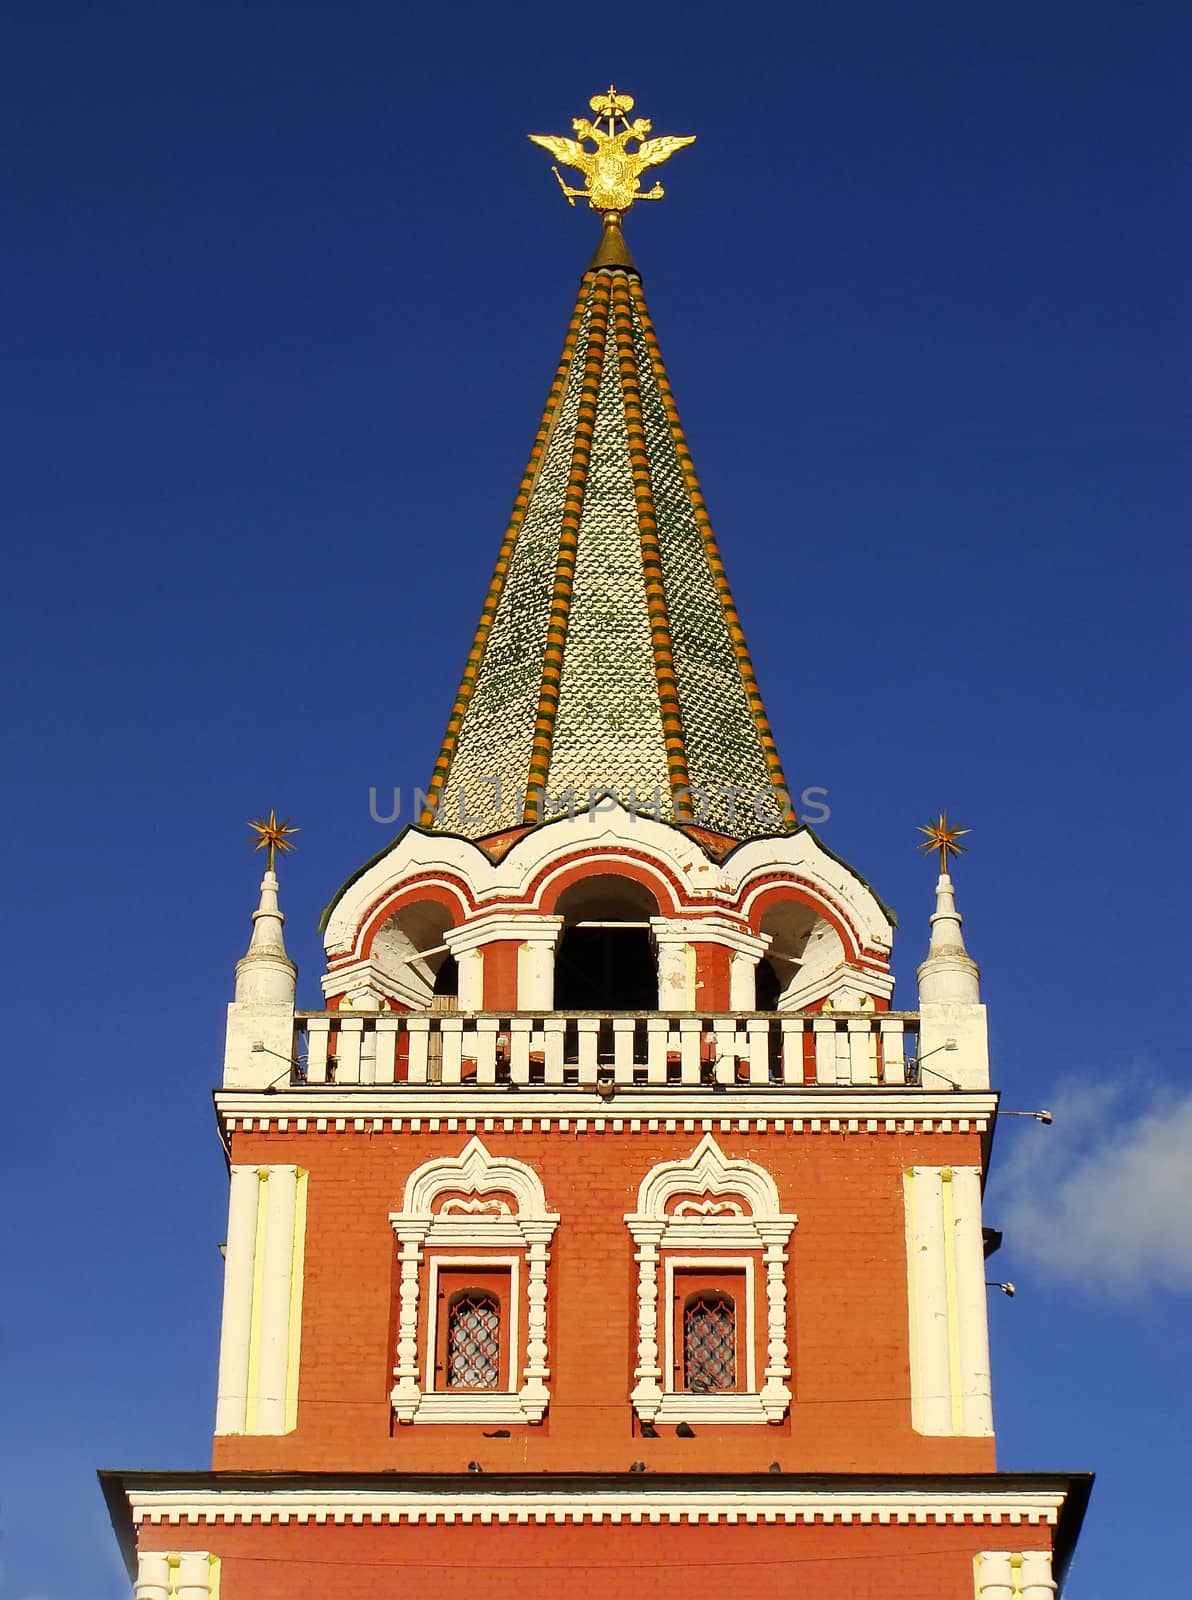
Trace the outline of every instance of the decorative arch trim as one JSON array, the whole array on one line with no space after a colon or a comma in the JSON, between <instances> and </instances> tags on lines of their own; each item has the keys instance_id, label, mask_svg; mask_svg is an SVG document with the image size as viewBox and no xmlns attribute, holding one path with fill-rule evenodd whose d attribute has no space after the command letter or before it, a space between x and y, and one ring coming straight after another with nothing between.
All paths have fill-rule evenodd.
<instances>
[{"instance_id":1,"label":"decorative arch trim","mask_svg":"<svg viewBox=\"0 0 1192 1600\"><path fill-rule=\"evenodd\" d=\"M400 1246L399 1327L391 1404L400 1423L541 1423L548 1406L547 1315L549 1247L560 1216L549 1211L541 1181L532 1167L511 1157L493 1155L475 1135L455 1157L434 1157L411 1172L404 1189L402 1210L389 1216ZM506 1310L514 1342L514 1365L523 1382L511 1391L455 1394L424 1390L420 1375L429 1369L428 1352L419 1348L419 1304L431 1291L438 1264L459 1261L482 1265L491 1259L509 1265L510 1303ZM516 1213L507 1204L484 1205L483 1196L494 1193L514 1200ZM442 1193L452 1194L454 1202L436 1213L433 1204ZM523 1273L526 1311L524 1339L519 1333Z\"/></svg>"},{"instance_id":2,"label":"decorative arch trim","mask_svg":"<svg viewBox=\"0 0 1192 1600\"><path fill-rule=\"evenodd\" d=\"M752 1161L727 1158L710 1133L686 1157L654 1166L640 1184L637 1211L624 1217L635 1243L638 1268L638 1357L631 1400L641 1421L670 1423L699 1418L712 1423L780 1423L788 1412L791 1398L786 1322L788 1244L798 1217L782 1211L777 1187L770 1173ZM674 1388L672 1361L664 1359L665 1331L659 1324L659 1304L668 1305L667 1285L674 1265L721 1267L741 1263L750 1287L750 1311L763 1309L762 1292L753 1288L752 1267L760 1253L764 1279L764 1317L766 1352L762 1385L754 1392L691 1394ZM719 1196L746 1203L748 1214L738 1205L717 1206ZM686 1202L667 1212L668 1203L680 1195Z\"/></svg>"},{"instance_id":3,"label":"decorative arch trim","mask_svg":"<svg viewBox=\"0 0 1192 1600\"><path fill-rule=\"evenodd\" d=\"M711 1133L705 1135L690 1156L683 1160L660 1163L649 1172L638 1189L637 1220L667 1220L667 1203L677 1195L739 1195L745 1199L755 1220L779 1218L781 1210L777 1188L771 1175L761 1166L746 1160L731 1160L724 1155Z\"/></svg>"},{"instance_id":4,"label":"decorative arch trim","mask_svg":"<svg viewBox=\"0 0 1192 1600\"><path fill-rule=\"evenodd\" d=\"M414 1170L407 1178L400 1217L403 1222L434 1219L433 1202L443 1191L462 1191L468 1194L482 1195L495 1191L512 1194L517 1201L519 1221L546 1220L557 1223L558 1217L549 1213L541 1180L530 1166L511 1157L491 1155L478 1136L473 1136L458 1156L432 1159Z\"/></svg>"}]
</instances>

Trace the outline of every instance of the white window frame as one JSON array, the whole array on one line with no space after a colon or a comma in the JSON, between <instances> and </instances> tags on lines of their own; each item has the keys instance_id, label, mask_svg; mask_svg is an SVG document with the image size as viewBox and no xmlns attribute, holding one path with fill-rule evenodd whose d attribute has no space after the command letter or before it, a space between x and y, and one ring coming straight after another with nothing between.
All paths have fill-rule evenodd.
<instances>
[{"instance_id":1,"label":"white window frame","mask_svg":"<svg viewBox=\"0 0 1192 1600\"><path fill-rule=\"evenodd\" d=\"M749 1394L756 1392L756 1335L754 1259L748 1256L676 1255L668 1252L663 1261L666 1305L671 1309L666 1326L664 1382L664 1393L699 1399L708 1397L691 1394L675 1377L676 1367L682 1364L676 1338L676 1327L679 1317L675 1309L675 1272L707 1272L710 1277L731 1272L744 1274L743 1306L734 1298L734 1324L740 1349L739 1319L744 1312L745 1360L744 1383L739 1382L733 1391L716 1391L726 1399L741 1392Z\"/></svg>"},{"instance_id":2,"label":"white window frame","mask_svg":"<svg viewBox=\"0 0 1192 1600\"><path fill-rule=\"evenodd\" d=\"M402 1209L389 1215L399 1244L399 1324L391 1403L399 1424L539 1424L548 1409L547 1316L549 1248L559 1217L548 1210L540 1179L531 1167L510 1157L491 1155L477 1136L472 1138L457 1157L435 1158L416 1168L406 1181ZM510 1267L509 1388L505 1391L435 1389L434 1376L438 1272L457 1266ZM473 1197L468 1203L435 1211L437 1197L449 1191ZM424 1332L419 1335L419 1305L423 1294L430 1294ZM523 1273L527 1305L524 1332L520 1313ZM486 1194L510 1195L512 1203L483 1201Z\"/></svg>"},{"instance_id":3,"label":"white window frame","mask_svg":"<svg viewBox=\"0 0 1192 1600\"><path fill-rule=\"evenodd\" d=\"M657 1164L639 1187L637 1210L624 1217L635 1243L638 1268L638 1352L631 1401L640 1421L663 1424L698 1421L731 1424L781 1423L789 1411L791 1396L786 1324L788 1244L798 1216L781 1211L777 1188L769 1172L753 1162L727 1159L710 1133L687 1158ZM766 1358L762 1374L747 1366L747 1388L701 1395L674 1388L673 1275L676 1265L688 1270L751 1267L759 1257L765 1274ZM747 1361L754 1359L756 1310L761 1300L755 1277L747 1277ZM702 1196L703 1200L684 1214L670 1214L668 1205L677 1195ZM658 1327L660 1277L666 1325Z\"/></svg>"},{"instance_id":4,"label":"white window frame","mask_svg":"<svg viewBox=\"0 0 1192 1600\"><path fill-rule=\"evenodd\" d=\"M520 1298L519 1258L515 1255L456 1255L436 1254L429 1262L428 1313L423 1387L426 1394L448 1393L472 1398L497 1397L511 1398L515 1394L519 1325L518 1313ZM506 1334L507 1359L501 1388L494 1390L436 1389L435 1369L439 1330L439 1279L444 1270L453 1272L470 1268L487 1273L509 1269L508 1304L501 1307L502 1316L507 1319Z\"/></svg>"}]
</instances>

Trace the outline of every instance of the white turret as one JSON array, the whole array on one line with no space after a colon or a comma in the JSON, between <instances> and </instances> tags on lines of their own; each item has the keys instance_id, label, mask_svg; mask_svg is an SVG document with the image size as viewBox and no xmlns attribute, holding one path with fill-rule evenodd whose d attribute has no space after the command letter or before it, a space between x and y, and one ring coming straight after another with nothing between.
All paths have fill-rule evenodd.
<instances>
[{"instance_id":1,"label":"white turret","mask_svg":"<svg viewBox=\"0 0 1192 1600\"><path fill-rule=\"evenodd\" d=\"M228 1010L223 1083L226 1087L263 1088L284 1077L294 1052L294 1013L297 967L287 954L283 933L284 918L278 904L278 880L274 867L274 850L284 849L286 824L278 825L272 812L269 821L251 825L270 846L267 867L261 882L258 907L253 915L253 928L247 952L236 965L234 999Z\"/></svg>"},{"instance_id":2,"label":"white turret","mask_svg":"<svg viewBox=\"0 0 1192 1600\"><path fill-rule=\"evenodd\" d=\"M967 953L962 932L962 918L956 909L952 881L948 873L940 873L936 888L936 909L930 920L931 930L928 955L917 971L920 1004L954 1002L973 1006L980 1003L979 968Z\"/></svg>"},{"instance_id":3,"label":"white turret","mask_svg":"<svg viewBox=\"0 0 1192 1600\"><path fill-rule=\"evenodd\" d=\"M922 830L929 842L920 848L940 851L940 872L936 887L936 907L931 919L928 955L917 971L920 1015L919 1062L924 1084L937 1088L988 1089L990 1080L986 1011L980 1000L979 969L966 950L951 878L947 870L948 856L964 852L958 838L969 830L948 823L945 813Z\"/></svg>"},{"instance_id":4,"label":"white turret","mask_svg":"<svg viewBox=\"0 0 1192 1600\"><path fill-rule=\"evenodd\" d=\"M286 952L283 933L284 917L279 908L277 873L270 867L261 880L259 905L253 916L253 930L247 953L236 965L235 1000L237 1004L286 1005L292 1010L295 997L297 968Z\"/></svg>"}]
</instances>

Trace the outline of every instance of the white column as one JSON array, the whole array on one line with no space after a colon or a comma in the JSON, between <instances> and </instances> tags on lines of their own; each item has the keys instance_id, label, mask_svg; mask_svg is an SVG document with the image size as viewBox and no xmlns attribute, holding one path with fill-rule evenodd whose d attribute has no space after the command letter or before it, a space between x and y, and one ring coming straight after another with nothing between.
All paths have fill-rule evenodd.
<instances>
[{"instance_id":1,"label":"white column","mask_svg":"<svg viewBox=\"0 0 1192 1600\"><path fill-rule=\"evenodd\" d=\"M953 1237L955 1289L960 1388L963 1410L963 1434L968 1435L993 1435L988 1317L988 1293L986 1289L979 1168L973 1167L953 1167L952 1172Z\"/></svg>"},{"instance_id":2,"label":"white column","mask_svg":"<svg viewBox=\"0 0 1192 1600\"><path fill-rule=\"evenodd\" d=\"M741 950L734 950L730 957L730 989L729 1006L732 1011L752 1011L756 1009L756 972L760 956Z\"/></svg>"},{"instance_id":3,"label":"white column","mask_svg":"<svg viewBox=\"0 0 1192 1600\"><path fill-rule=\"evenodd\" d=\"M549 1262L548 1245L553 1232L554 1223L524 1222L522 1228L528 1243L528 1281L527 1296L528 1310L526 1360L521 1397L532 1420L540 1421L549 1399L546 1380L549 1376L547 1342L547 1270Z\"/></svg>"},{"instance_id":4,"label":"white column","mask_svg":"<svg viewBox=\"0 0 1192 1600\"><path fill-rule=\"evenodd\" d=\"M232 1165L230 1173L229 1213L225 1251L224 1286L215 1434L244 1433L247 1400L254 1264L260 1179L256 1165Z\"/></svg>"},{"instance_id":5,"label":"white column","mask_svg":"<svg viewBox=\"0 0 1192 1600\"><path fill-rule=\"evenodd\" d=\"M694 984L689 982L687 955L689 946L684 938L664 931L667 926L663 918L652 918L651 923L654 934L657 962L660 1011L681 1011L694 1009Z\"/></svg>"},{"instance_id":6,"label":"white column","mask_svg":"<svg viewBox=\"0 0 1192 1600\"><path fill-rule=\"evenodd\" d=\"M180 1556L175 1593L178 1600L210 1600L213 1590L213 1574L209 1552L182 1552Z\"/></svg>"},{"instance_id":7,"label":"white column","mask_svg":"<svg viewBox=\"0 0 1192 1600\"><path fill-rule=\"evenodd\" d=\"M134 1588L135 1600L170 1600L170 1568L168 1554L142 1551L138 1553L138 1570Z\"/></svg>"},{"instance_id":8,"label":"white column","mask_svg":"<svg viewBox=\"0 0 1192 1600\"><path fill-rule=\"evenodd\" d=\"M533 937L520 944L518 956L518 1010L546 1012L553 1010L554 998L555 940L551 937Z\"/></svg>"},{"instance_id":9,"label":"white column","mask_svg":"<svg viewBox=\"0 0 1192 1600\"><path fill-rule=\"evenodd\" d=\"M947 1280L943 1224L942 1169L916 1166L904 1174L907 1249L912 1426L921 1434L948 1435L953 1432L952 1419Z\"/></svg>"},{"instance_id":10,"label":"white column","mask_svg":"<svg viewBox=\"0 0 1192 1600\"><path fill-rule=\"evenodd\" d=\"M398 1229L398 1238L401 1245L397 1357L394 1369L395 1382L391 1395L391 1401L400 1422L412 1422L420 1397L417 1338L419 1287L419 1270L422 1258L420 1247L430 1223L426 1223Z\"/></svg>"},{"instance_id":11,"label":"white column","mask_svg":"<svg viewBox=\"0 0 1192 1600\"><path fill-rule=\"evenodd\" d=\"M1013 1572L1010 1552L983 1551L977 1556L975 1566L975 1593L979 1600L1014 1600L1013 1583Z\"/></svg>"},{"instance_id":12,"label":"white column","mask_svg":"<svg viewBox=\"0 0 1192 1600\"><path fill-rule=\"evenodd\" d=\"M1022 1552L1019 1576L1022 1600L1051 1600L1058 1588L1052 1572L1052 1555L1048 1549Z\"/></svg>"},{"instance_id":13,"label":"white column","mask_svg":"<svg viewBox=\"0 0 1192 1600\"><path fill-rule=\"evenodd\" d=\"M638 1360L635 1372L636 1383L631 1398L639 1417L649 1422L657 1414L662 1398L658 1335L658 1289L659 1245L665 1223L643 1223L633 1225L638 1269Z\"/></svg>"},{"instance_id":14,"label":"white column","mask_svg":"<svg viewBox=\"0 0 1192 1600\"><path fill-rule=\"evenodd\" d=\"M297 1178L297 1166L273 1166L268 1169L265 1204L264 1257L260 1286L259 1332L254 1433L279 1434L286 1431L286 1403Z\"/></svg>"},{"instance_id":15,"label":"white column","mask_svg":"<svg viewBox=\"0 0 1192 1600\"><path fill-rule=\"evenodd\" d=\"M457 953L458 977L458 1003L460 1011L480 1011L483 1003L483 956L481 948L471 948Z\"/></svg>"},{"instance_id":16,"label":"white column","mask_svg":"<svg viewBox=\"0 0 1192 1600\"><path fill-rule=\"evenodd\" d=\"M787 1339L787 1290L785 1270L788 1262L787 1248L792 1224L758 1221L756 1225L765 1245L763 1260L766 1272L767 1361L760 1395L767 1419L771 1423L781 1422L790 1404L790 1391L785 1382L790 1373Z\"/></svg>"}]
</instances>

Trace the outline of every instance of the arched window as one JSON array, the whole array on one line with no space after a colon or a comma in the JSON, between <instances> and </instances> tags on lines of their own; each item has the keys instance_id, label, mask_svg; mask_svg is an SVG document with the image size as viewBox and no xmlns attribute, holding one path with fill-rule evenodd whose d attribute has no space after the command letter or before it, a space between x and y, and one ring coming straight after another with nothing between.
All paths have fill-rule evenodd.
<instances>
[{"instance_id":1,"label":"arched window","mask_svg":"<svg viewBox=\"0 0 1192 1600\"><path fill-rule=\"evenodd\" d=\"M709 1393L733 1390L737 1385L737 1365L736 1310L733 1296L719 1289L703 1289L688 1295L683 1308L682 1346L683 1352L683 1388L692 1393Z\"/></svg>"},{"instance_id":2,"label":"arched window","mask_svg":"<svg viewBox=\"0 0 1192 1600\"><path fill-rule=\"evenodd\" d=\"M452 1297L448 1315L445 1381L448 1388L469 1389L496 1389L500 1387L501 1345L501 1308L497 1296L480 1288L460 1290Z\"/></svg>"},{"instance_id":3,"label":"arched window","mask_svg":"<svg viewBox=\"0 0 1192 1600\"><path fill-rule=\"evenodd\" d=\"M565 919L556 954L554 1006L556 1010L617 1011L655 1011L658 1007L658 975L651 939L651 919L658 916L658 903L649 890L634 880L612 874L595 874L572 885L560 895L555 911Z\"/></svg>"}]
</instances>

